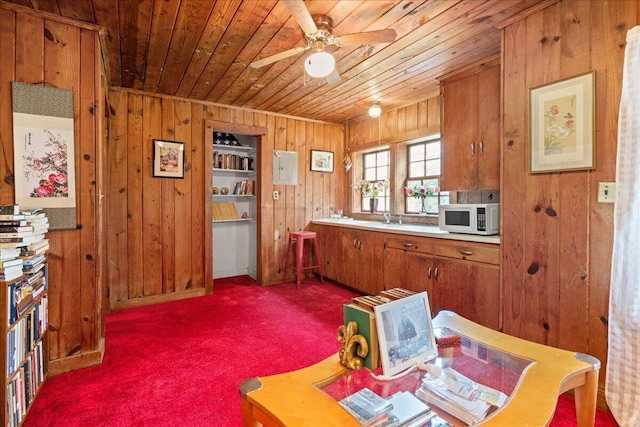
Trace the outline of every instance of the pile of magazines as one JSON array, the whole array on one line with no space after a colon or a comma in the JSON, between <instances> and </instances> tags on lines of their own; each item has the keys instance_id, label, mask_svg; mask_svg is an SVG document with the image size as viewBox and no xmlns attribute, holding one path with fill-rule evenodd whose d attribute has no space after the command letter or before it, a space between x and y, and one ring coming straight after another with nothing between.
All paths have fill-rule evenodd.
<instances>
[{"instance_id":1,"label":"pile of magazines","mask_svg":"<svg viewBox=\"0 0 640 427\"><path fill-rule=\"evenodd\" d=\"M503 393L475 382L451 368L444 368L439 376L435 377L428 373L423 378L422 385L416 392L416 396L431 405L436 406L469 425L477 423L484 419L492 405L500 407L506 402L507 396Z\"/></svg>"}]
</instances>

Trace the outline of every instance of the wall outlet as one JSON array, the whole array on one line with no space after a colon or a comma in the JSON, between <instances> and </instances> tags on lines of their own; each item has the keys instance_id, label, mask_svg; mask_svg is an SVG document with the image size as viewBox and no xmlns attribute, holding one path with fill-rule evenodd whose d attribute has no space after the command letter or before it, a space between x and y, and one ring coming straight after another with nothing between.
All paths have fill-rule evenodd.
<instances>
[{"instance_id":1,"label":"wall outlet","mask_svg":"<svg viewBox=\"0 0 640 427\"><path fill-rule=\"evenodd\" d=\"M279 191L273 191L273 200L278 200L279 198Z\"/></svg>"},{"instance_id":2,"label":"wall outlet","mask_svg":"<svg viewBox=\"0 0 640 427\"><path fill-rule=\"evenodd\" d=\"M598 195L598 203L615 203L616 182L599 182Z\"/></svg>"}]
</instances>

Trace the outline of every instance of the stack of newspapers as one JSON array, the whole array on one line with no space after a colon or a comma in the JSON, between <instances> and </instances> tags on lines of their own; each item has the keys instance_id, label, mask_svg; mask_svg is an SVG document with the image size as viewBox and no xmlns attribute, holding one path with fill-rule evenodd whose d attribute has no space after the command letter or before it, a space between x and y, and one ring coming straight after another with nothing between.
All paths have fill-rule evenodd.
<instances>
[{"instance_id":1,"label":"stack of newspapers","mask_svg":"<svg viewBox=\"0 0 640 427\"><path fill-rule=\"evenodd\" d=\"M438 407L467 424L471 425L480 422L485 418L491 406L502 407L508 397L503 393L473 381L451 368L444 368L439 376L435 377L428 373L423 378L422 385L416 392L416 396L431 405Z\"/></svg>"}]
</instances>

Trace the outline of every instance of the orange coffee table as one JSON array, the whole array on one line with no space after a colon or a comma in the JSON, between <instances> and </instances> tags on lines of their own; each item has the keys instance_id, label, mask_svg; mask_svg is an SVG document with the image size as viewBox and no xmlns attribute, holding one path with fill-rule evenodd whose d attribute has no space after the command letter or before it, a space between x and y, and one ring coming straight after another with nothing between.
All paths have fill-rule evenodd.
<instances>
[{"instance_id":1,"label":"orange coffee table","mask_svg":"<svg viewBox=\"0 0 640 427\"><path fill-rule=\"evenodd\" d=\"M600 361L591 356L559 349L513 337L479 325L448 311L442 311L433 320L433 327L447 327L462 337L463 347L450 358L439 357L434 363L450 365L473 380L504 392L509 398L504 406L491 412L483 421L483 425L507 426L532 425L547 425L553 416L558 396L573 388L575 395L578 426L594 426ZM341 391L335 392L336 384L350 384L349 390L343 390L347 395L362 387L362 382L384 397L400 388L415 391L424 372L418 371L393 382L375 380L367 371L347 371L340 363L336 354L314 365L297 371L270 376L247 379L241 386L243 426L323 426L358 427L359 423L336 402ZM435 412L455 425L464 425L436 408ZM334 392L327 392L331 386Z\"/></svg>"}]
</instances>

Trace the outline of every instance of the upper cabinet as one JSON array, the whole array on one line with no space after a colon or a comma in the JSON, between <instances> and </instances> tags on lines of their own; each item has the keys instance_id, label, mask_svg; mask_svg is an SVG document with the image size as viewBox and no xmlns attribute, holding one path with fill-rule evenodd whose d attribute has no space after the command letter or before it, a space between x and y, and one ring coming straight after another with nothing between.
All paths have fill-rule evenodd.
<instances>
[{"instance_id":1,"label":"upper cabinet","mask_svg":"<svg viewBox=\"0 0 640 427\"><path fill-rule=\"evenodd\" d=\"M500 160L499 129L500 99L500 64L494 59L477 67L444 79L441 83L442 103L442 115L441 126L443 146L442 152L443 172L441 187L446 190L479 190L500 188Z\"/></svg>"}]
</instances>

